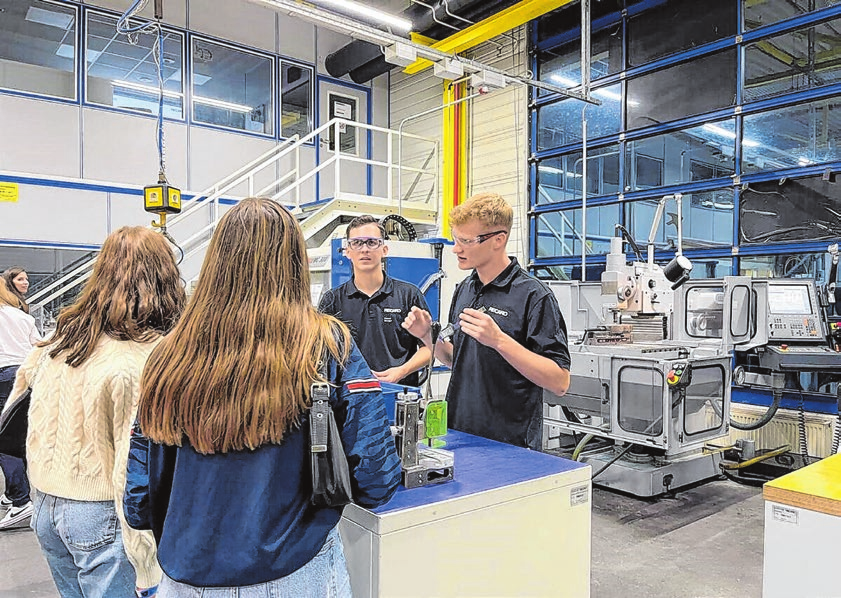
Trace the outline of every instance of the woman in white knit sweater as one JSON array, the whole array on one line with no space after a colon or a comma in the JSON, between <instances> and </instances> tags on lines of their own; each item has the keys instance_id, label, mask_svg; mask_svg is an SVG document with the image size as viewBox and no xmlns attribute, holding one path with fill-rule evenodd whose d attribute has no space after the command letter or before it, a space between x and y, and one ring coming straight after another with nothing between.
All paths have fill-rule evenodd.
<instances>
[{"instance_id":1,"label":"woman in white knit sweater","mask_svg":"<svg viewBox=\"0 0 841 598\"><path fill-rule=\"evenodd\" d=\"M135 531L124 524L122 507L130 429L136 413L140 377L148 357L162 336L171 329L183 308L185 297L171 249L162 235L141 227L124 227L111 234L103 245L90 278L76 302L59 315L54 336L31 353L18 371L12 398L32 386L27 452L30 481L36 491L32 524L62 598L129 598L138 590L156 586L161 576L152 533Z\"/></svg>"}]
</instances>

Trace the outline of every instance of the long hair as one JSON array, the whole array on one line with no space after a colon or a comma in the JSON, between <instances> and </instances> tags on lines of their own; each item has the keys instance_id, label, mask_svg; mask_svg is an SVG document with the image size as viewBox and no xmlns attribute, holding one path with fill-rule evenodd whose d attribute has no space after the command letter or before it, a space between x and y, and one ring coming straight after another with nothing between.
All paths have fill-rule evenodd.
<instances>
[{"instance_id":1,"label":"long hair","mask_svg":"<svg viewBox=\"0 0 841 598\"><path fill-rule=\"evenodd\" d=\"M19 274L27 272L22 266L12 266L2 273L2 277L5 281L8 289L16 298L16 302L11 305L14 307L18 307L28 314L29 312L29 306L25 299L25 296L19 291L17 289L13 281Z\"/></svg>"},{"instance_id":2,"label":"long hair","mask_svg":"<svg viewBox=\"0 0 841 598\"><path fill-rule=\"evenodd\" d=\"M308 408L310 383L321 379L317 365L330 354L343 364L349 352L350 340L348 329L336 319L320 313L311 305L310 277L304 236L294 216L276 202L261 198L247 198L225 214L211 240L195 290L178 324L153 352L143 373L138 418L145 435L157 443L182 446L184 436L197 451L206 454L257 448L266 443L280 443L288 430L300 423L300 415Z\"/></svg>"},{"instance_id":3,"label":"long hair","mask_svg":"<svg viewBox=\"0 0 841 598\"><path fill-rule=\"evenodd\" d=\"M4 277L0 276L0 306L5 305L15 308L19 308L19 301L17 295L10 291L7 283Z\"/></svg>"},{"instance_id":4,"label":"long hair","mask_svg":"<svg viewBox=\"0 0 841 598\"><path fill-rule=\"evenodd\" d=\"M103 334L115 339L148 342L169 331L179 317L186 299L175 260L167 241L158 233L142 227L122 227L107 237L97 257L92 274L75 303L61 312L57 319L55 334L39 346L51 346L50 356L55 359L63 352L67 352L65 362L72 367L78 367L91 355Z\"/></svg>"}]
</instances>

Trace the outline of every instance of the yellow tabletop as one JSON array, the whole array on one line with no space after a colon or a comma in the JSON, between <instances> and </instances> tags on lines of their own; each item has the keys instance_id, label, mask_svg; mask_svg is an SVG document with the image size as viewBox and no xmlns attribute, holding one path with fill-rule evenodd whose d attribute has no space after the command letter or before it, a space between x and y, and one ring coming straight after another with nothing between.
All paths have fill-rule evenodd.
<instances>
[{"instance_id":1,"label":"yellow tabletop","mask_svg":"<svg viewBox=\"0 0 841 598\"><path fill-rule=\"evenodd\" d=\"M763 494L765 499L780 503L838 516L841 516L841 453L821 460L808 466L795 471L765 484Z\"/></svg>"}]
</instances>

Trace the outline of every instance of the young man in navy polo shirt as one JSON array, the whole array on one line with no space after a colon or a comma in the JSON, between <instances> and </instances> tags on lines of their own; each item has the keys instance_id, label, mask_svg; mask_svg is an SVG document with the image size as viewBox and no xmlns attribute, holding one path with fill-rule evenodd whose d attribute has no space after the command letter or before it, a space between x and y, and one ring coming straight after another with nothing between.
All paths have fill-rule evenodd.
<instances>
[{"instance_id":1,"label":"young man in navy polo shirt","mask_svg":"<svg viewBox=\"0 0 841 598\"><path fill-rule=\"evenodd\" d=\"M384 228L374 217L366 215L355 218L347 227L345 253L352 263L353 275L351 280L325 293L319 304L319 311L335 316L348 325L360 351L379 381L412 386L418 386L418 370L429 363L432 352L400 325L413 308L429 311L421 291L414 285L388 277L383 270L383 259L388 253Z\"/></svg>"},{"instance_id":2,"label":"young man in navy polo shirt","mask_svg":"<svg viewBox=\"0 0 841 598\"><path fill-rule=\"evenodd\" d=\"M434 348L437 359L453 369L447 393L449 423L451 428L534 450L542 449L542 388L561 396L568 390L570 358L567 343L565 323L554 295L545 284L526 273L514 257L507 256L506 245L513 222L513 210L499 194L487 193L474 196L451 211L450 220L459 268L474 272L455 288L448 321L456 327L451 339L439 339ZM414 307L402 325L432 349L430 313Z\"/></svg>"}]
</instances>

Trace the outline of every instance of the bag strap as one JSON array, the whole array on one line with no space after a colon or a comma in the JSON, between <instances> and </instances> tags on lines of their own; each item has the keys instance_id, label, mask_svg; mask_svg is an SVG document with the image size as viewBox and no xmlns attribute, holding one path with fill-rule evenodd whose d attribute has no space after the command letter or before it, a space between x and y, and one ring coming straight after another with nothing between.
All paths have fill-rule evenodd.
<instances>
[{"instance_id":1,"label":"bag strap","mask_svg":"<svg viewBox=\"0 0 841 598\"><path fill-rule=\"evenodd\" d=\"M310 412L310 441L312 453L321 453L327 451L328 435L328 419L330 411L329 396L329 382L313 382L310 388L311 407ZM319 374L327 381L327 356L320 363Z\"/></svg>"},{"instance_id":2,"label":"bag strap","mask_svg":"<svg viewBox=\"0 0 841 598\"><path fill-rule=\"evenodd\" d=\"M319 365L319 373L324 382L314 382L310 388L311 407L310 414L310 445L311 453L321 453L327 451L328 437L328 426L331 409L329 401L330 387L328 374L329 352L326 352Z\"/></svg>"}]
</instances>

